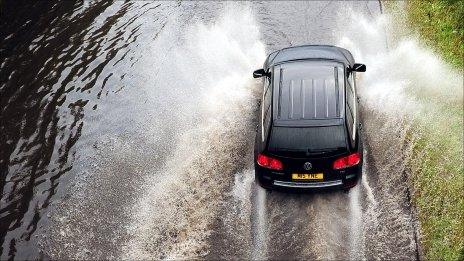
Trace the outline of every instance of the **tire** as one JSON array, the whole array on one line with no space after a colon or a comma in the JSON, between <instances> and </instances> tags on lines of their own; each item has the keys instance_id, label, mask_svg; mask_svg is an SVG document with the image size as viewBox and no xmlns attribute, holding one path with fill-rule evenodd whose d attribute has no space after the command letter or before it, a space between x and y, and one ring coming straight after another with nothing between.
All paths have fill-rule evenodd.
<instances>
[{"instance_id":1,"label":"tire","mask_svg":"<svg viewBox=\"0 0 464 261\"><path fill-rule=\"evenodd\" d=\"M268 184L265 183L268 183L257 176L259 175L255 175L255 183L267 191L272 191L273 189L272 190L272 185Z\"/></svg>"}]
</instances>

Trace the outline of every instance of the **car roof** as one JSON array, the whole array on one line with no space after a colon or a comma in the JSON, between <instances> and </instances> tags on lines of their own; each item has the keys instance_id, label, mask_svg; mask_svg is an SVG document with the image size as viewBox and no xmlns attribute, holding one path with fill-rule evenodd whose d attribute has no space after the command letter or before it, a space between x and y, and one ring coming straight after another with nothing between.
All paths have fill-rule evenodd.
<instances>
[{"instance_id":1,"label":"car roof","mask_svg":"<svg viewBox=\"0 0 464 261\"><path fill-rule=\"evenodd\" d=\"M331 60L341 62L347 66L352 67L354 64L354 59L351 53L347 50L336 46L328 45L300 45L302 46L297 46L285 48L274 52L269 55L265 65L268 68L277 64L289 61L299 60L314 59Z\"/></svg>"},{"instance_id":2,"label":"car roof","mask_svg":"<svg viewBox=\"0 0 464 261\"><path fill-rule=\"evenodd\" d=\"M343 123L344 113L344 71L343 66L340 62L326 61L310 61L304 60L279 64L274 67L273 78L273 111L274 113L273 118L275 126L290 126L294 127L339 125Z\"/></svg>"}]
</instances>

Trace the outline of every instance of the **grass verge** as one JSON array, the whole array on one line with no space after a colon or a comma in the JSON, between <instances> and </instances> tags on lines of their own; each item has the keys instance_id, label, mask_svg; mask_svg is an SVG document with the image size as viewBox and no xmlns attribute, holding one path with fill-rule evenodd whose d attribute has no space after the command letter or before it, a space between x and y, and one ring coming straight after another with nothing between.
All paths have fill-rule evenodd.
<instances>
[{"instance_id":1,"label":"grass verge","mask_svg":"<svg viewBox=\"0 0 464 261\"><path fill-rule=\"evenodd\" d=\"M463 110L462 101L458 104L443 106L437 111L431 111L423 116L418 128L422 130L419 135L415 135L413 144L414 148L410 163L412 172L413 200L418 210L418 214L421 226L422 243L426 259L433 260L464 260L464 187L463 154ZM417 0L410 0L406 5L407 21L410 27L418 31L421 37L428 46L432 48L446 60L462 70L464 63L464 1L456 0L433 0L429 1Z\"/></svg>"},{"instance_id":2,"label":"grass verge","mask_svg":"<svg viewBox=\"0 0 464 261\"><path fill-rule=\"evenodd\" d=\"M454 97L450 103L450 94L446 97L421 95L412 90L411 96L418 100L425 109L416 115L413 126L409 132L408 138L413 148L407 163L411 171L410 180L412 194L411 198L416 208L418 217L420 223L421 247L426 260L464 260L464 164L463 157L464 129L463 124L464 118L463 97ZM464 0L410 0L402 6L395 2L383 1L387 10L395 19L391 33L394 41L418 33L422 41L444 59L458 69L460 74L464 69ZM462 84L455 88L463 88Z\"/></svg>"},{"instance_id":3,"label":"grass verge","mask_svg":"<svg viewBox=\"0 0 464 261\"><path fill-rule=\"evenodd\" d=\"M444 58L451 63L459 68L463 68L464 64L464 1L460 0L431 0L427 1L421 0L409 0L406 5L406 9L409 24L418 31L427 44L439 53Z\"/></svg>"},{"instance_id":4,"label":"grass verge","mask_svg":"<svg viewBox=\"0 0 464 261\"><path fill-rule=\"evenodd\" d=\"M413 147L413 151L408 163L411 170L412 198L418 212L421 231L421 243L426 260L464 260L464 197L463 193L464 183L463 160L463 109L457 110L453 108L444 108L440 111L428 112L426 117L422 117L416 124L410 136Z\"/></svg>"}]
</instances>

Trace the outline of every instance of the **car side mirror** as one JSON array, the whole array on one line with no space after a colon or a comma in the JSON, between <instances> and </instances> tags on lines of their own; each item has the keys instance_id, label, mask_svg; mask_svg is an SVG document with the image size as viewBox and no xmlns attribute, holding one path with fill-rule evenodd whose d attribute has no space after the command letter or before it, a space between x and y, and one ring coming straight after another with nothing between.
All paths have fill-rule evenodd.
<instances>
[{"instance_id":1,"label":"car side mirror","mask_svg":"<svg viewBox=\"0 0 464 261\"><path fill-rule=\"evenodd\" d=\"M366 70L366 66L365 64L355 63L352 68L351 71L361 72L365 72Z\"/></svg>"},{"instance_id":2,"label":"car side mirror","mask_svg":"<svg viewBox=\"0 0 464 261\"><path fill-rule=\"evenodd\" d=\"M255 70L253 73L253 78L259 78L265 76L270 76L270 73L266 73L264 69L257 69L259 70Z\"/></svg>"}]
</instances>

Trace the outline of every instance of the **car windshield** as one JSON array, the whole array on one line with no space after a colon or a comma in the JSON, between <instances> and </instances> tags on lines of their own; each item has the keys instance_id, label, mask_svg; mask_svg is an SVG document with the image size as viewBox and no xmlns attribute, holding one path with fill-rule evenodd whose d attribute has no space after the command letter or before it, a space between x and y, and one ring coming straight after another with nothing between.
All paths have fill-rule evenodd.
<instances>
[{"instance_id":1,"label":"car windshield","mask_svg":"<svg viewBox=\"0 0 464 261\"><path fill-rule=\"evenodd\" d=\"M315 61L301 61L281 64L274 67L273 81L274 87L273 103L274 115L274 124L278 126L312 126L337 125L341 123L341 119L344 113L344 79L343 68L341 64L333 62Z\"/></svg>"}]
</instances>

